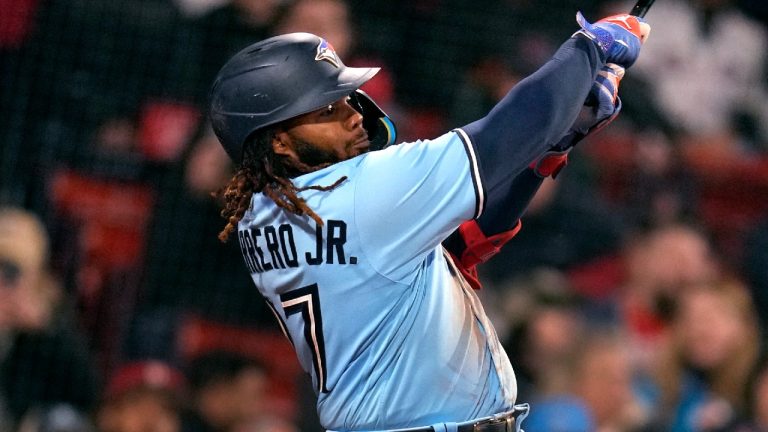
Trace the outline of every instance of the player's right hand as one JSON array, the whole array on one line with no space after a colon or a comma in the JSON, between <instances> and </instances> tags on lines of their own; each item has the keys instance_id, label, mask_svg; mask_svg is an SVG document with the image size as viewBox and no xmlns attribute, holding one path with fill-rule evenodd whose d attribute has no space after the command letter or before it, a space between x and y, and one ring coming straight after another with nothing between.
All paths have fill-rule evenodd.
<instances>
[{"instance_id":1,"label":"player's right hand","mask_svg":"<svg viewBox=\"0 0 768 432\"><path fill-rule=\"evenodd\" d=\"M625 68L612 63L608 63L602 67L593 83L587 98L586 105L594 108L594 114L596 122L601 122L610 117L615 117L620 109L621 103L618 94L619 84L625 73Z\"/></svg>"},{"instance_id":2,"label":"player's right hand","mask_svg":"<svg viewBox=\"0 0 768 432\"><path fill-rule=\"evenodd\" d=\"M607 17L600 20L593 24L588 22L579 11L576 18L581 30L576 34L583 34L593 41L606 55L606 63L614 63L625 68L630 67L638 58L641 46L649 35L651 28L642 18L627 14L620 14Z\"/></svg>"},{"instance_id":3,"label":"player's right hand","mask_svg":"<svg viewBox=\"0 0 768 432\"><path fill-rule=\"evenodd\" d=\"M618 95L619 84L624 75L625 69L615 64L609 63L602 67L593 83L585 103L585 107L567 133L553 148L548 156L554 155L560 157L559 153L566 152L588 136L597 133L613 121L618 115L622 107L621 100ZM559 170L561 166L553 171L553 177ZM537 166L537 174L539 169Z\"/></svg>"}]
</instances>

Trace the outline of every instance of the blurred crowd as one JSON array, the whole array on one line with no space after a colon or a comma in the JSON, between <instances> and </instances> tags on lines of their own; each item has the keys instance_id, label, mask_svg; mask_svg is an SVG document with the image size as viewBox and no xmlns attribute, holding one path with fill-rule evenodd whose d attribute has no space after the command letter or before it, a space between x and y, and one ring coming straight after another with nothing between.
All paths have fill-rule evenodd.
<instances>
[{"instance_id":1,"label":"blurred crowd","mask_svg":"<svg viewBox=\"0 0 768 432\"><path fill-rule=\"evenodd\" d=\"M182 431L271 432L319 431L310 387L277 323L248 277L236 242L220 243L216 235L223 225L213 193L226 182L233 169L206 121L207 92L218 69L236 51L271 35L304 30L326 37L348 66L382 66L381 72L363 87L395 121L402 141L433 137L483 116L512 86L539 67L575 29L576 10L592 19L629 10L633 2L606 0L49 0L0 0L0 279L0 431L178 432ZM541 432L768 431L768 86L768 5L760 0L665 0L654 5L647 17L654 28L641 57L622 82L623 114L608 128L577 147L557 181L547 180L527 209L520 232L495 259L479 269L484 286L480 293L512 360L519 382L519 399L533 405L525 430Z\"/></svg>"}]
</instances>

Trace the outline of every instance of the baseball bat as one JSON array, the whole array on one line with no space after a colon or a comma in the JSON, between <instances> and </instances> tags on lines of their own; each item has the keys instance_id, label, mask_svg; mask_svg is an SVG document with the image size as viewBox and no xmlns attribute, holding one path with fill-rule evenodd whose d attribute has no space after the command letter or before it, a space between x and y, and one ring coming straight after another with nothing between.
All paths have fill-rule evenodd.
<instances>
[{"instance_id":1,"label":"baseball bat","mask_svg":"<svg viewBox=\"0 0 768 432\"><path fill-rule=\"evenodd\" d=\"M655 0L638 0L632 9L629 15L631 15L643 18L653 4Z\"/></svg>"}]
</instances>

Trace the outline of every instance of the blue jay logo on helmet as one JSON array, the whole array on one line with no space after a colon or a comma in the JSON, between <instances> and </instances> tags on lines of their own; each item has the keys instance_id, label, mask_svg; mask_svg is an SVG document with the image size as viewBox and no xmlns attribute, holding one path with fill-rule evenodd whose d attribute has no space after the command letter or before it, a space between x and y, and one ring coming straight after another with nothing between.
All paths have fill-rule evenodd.
<instances>
[{"instance_id":1,"label":"blue jay logo on helmet","mask_svg":"<svg viewBox=\"0 0 768 432\"><path fill-rule=\"evenodd\" d=\"M325 39L321 39L321 41L318 45L315 60L320 61L326 61L334 66L334 67L339 68L341 63L339 58L332 45Z\"/></svg>"}]
</instances>

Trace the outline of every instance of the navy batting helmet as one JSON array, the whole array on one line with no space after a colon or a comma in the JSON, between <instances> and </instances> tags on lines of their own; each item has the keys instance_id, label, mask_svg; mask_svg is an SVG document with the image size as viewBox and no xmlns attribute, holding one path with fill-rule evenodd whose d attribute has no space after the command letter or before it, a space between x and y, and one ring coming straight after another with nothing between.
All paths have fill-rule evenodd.
<instances>
[{"instance_id":1,"label":"navy batting helmet","mask_svg":"<svg viewBox=\"0 0 768 432\"><path fill-rule=\"evenodd\" d=\"M395 137L394 126L384 112L366 95L357 89L378 72L380 68L356 68L346 67L328 42L318 36L307 33L293 33L270 38L251 45L234 55L219 71L211 90L210 114L213 129L229 156L238 163L242 160L244 145L249 136L257 130L320 108L349 95L353 97L353 106L364 115L364 126L376 128L368 131L374 148L374 134L377 138L378 149L392 143ZM379 143L385 138L387 143Z\"/></svg>"}]
</instances>

